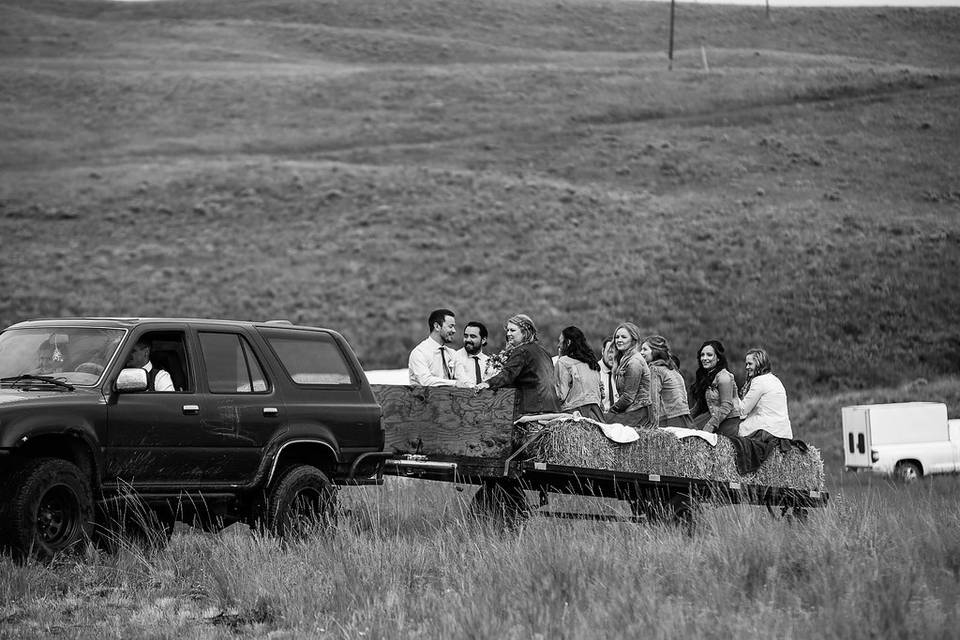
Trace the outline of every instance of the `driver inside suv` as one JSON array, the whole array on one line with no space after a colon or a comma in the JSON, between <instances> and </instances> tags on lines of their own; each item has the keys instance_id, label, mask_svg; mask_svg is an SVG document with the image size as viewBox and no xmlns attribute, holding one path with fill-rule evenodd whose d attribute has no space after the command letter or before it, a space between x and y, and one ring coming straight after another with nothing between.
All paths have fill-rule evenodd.
<instances>
[{"instance_id":1,"label":"driver inside suv","mask_svg":"<svg viewBox=\"0 0 960 640\"><path fill-rule=\"evenodd\" d=\"M148 340L140 339L135 344L124 366L134 368L143 368L147 373L148 391L167 392L174 392L175 388L169 373L163 369L154 366L150 359L151 344Z\"/></svg>"}]
</instances>

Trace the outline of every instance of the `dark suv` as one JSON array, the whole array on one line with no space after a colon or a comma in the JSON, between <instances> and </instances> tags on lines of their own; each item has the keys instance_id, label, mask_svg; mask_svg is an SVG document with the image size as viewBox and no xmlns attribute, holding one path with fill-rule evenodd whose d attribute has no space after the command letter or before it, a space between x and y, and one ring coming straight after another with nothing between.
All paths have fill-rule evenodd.
<instances>
[{"instance_id":1,"label":"dark suv","mask_svg":"<svg viewBox=\"0 0 960 640\"><path fill-rule=\"evenodd\" d=\"M257 323L193 319L85 318L21 322L0 333L0 540L16 552L50 556L91 536L95 522L105 523L132 494L168 532L176 519L204 524L260 523L279 533L303 516L313 518L327 516L335 505L335 484L380 482L384 439L380 408L353 351L342 336L333 331L278 322ZM149 364L137 361L144 349L149 347Z\"/></svg>"}]
</instances>

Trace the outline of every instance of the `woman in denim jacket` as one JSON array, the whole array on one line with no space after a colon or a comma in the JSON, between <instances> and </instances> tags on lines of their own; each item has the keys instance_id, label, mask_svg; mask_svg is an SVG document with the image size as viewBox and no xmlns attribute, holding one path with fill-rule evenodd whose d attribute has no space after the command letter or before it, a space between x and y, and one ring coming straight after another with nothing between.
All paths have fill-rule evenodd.
<instances>
[{"instance_id":1,"label":"woman in denim jacket","mask_svg":"<svg viewBox=\"0 0 960 640\"><path fill-rule=\"evenodd\" d=\"M626 322L619 325L614 332L613 343L615 353L613 376L619 396L616 402L611 405L610 410L604 417L607 423L618 423L633 427L650 426L649 407L651 402L650 387L651 375L648 365L638 352L641 334L638 327L632 323Z\"/></svg>"},{"instance_id":2,"label":"woman in denim jacket","mask_svg":"<svg viewBox=\"0 0 960 640\"><path fill-rule=\"evenodd\" d=\"M691 413L695 428L728 436L735 436L739 435L740 401L734 376L729 372L723 344L716 340L707 340L700 348L698 354L699 366L697 370L695 382L690 386Z\"/></svg>"},{"instance_id":3,"label":"woman in denim jacket","mask_svg":"<svg viewBox=\"0 0 960 640\"><path fill-rule=\"evenodd\" d=\"M558 359L555 366L557 381L557 394L563 412L579 412L582 416L599 421L603 420L601 392L600 368L597 357L589 346L583 333L578 327L568 326L562 330L558 340Z\"/></svg>"},{"instance_id":4,"label":"woman in denim jacket","mask_svg":"<svg viewBox=\"0 0 960 640\"><path fill-rule=\"evenodd\" d=\"M685 383L679 371L668 342L663 336L655 335L643 339L640 349L640 354L649 364L651 377L650 390L650 421L655 426L693 428L693 423L689 411Z\"/></svg>"}]
</instances>

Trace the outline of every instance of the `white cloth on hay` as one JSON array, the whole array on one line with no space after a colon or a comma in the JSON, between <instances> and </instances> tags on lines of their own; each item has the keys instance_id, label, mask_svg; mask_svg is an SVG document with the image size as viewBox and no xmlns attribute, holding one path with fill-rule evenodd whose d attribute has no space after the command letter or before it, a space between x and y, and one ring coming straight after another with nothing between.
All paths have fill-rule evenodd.
<instances>
[{"instance_id":1,"label":"white cloth on hay","mask_svg":"<svg viewBox=\"0 0 960 640\"><path fill-rule=\"evenodd\" d=\"M623 444L633 442L639 439L639 434L634 428L618 423L605 423L584 417L578 412L572 413L562 413L540 414L523 416L514 422L518 424L532 422L542 422L548 426L556 422L564 420L574 420L596 425L608 439L614 442Z\"/></svg>"},{"instance_id":2,"label":"white cloth on hay","mask_svg":"<svg viewBox=\"0 0 960 640\"><path fill-rule=\"evenodd\" d=\"M712 446L717 446L718 441L718 437L716 433L711 433L699 430L676 427L663 427L661 430L668 432L680 439L691 437L699 437L706 441Z\"/></svg>"},{"instance_id":3,"label":"white cloth on hay","mask_svg":"<svg viewBox=\"0 0 960 640\"><path fill-rule=\"evenodd\" d=\"M557 413L526 415L516 420L514 424L519 424L531 422L542 422L548 426L558 421L567 420L574 420L589 423L598 426L607 438L614 442L621 443L630 443L639 439L639 434L634 428L618 423L604 423L588 418L583 417L578 411L571 413ZM718 435L700 430L675 427L660 427L662 431L669 433L678 439L693 437L699 437L715 447L718 442Z\"/></svg>"}]
</instances>

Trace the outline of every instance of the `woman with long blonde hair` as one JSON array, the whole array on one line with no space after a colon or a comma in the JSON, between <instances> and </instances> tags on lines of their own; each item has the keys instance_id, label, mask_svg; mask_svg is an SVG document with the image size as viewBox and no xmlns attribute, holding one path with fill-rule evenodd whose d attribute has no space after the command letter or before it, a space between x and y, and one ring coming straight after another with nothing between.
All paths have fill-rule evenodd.
<instances>
[{"instance_id":1,"label":"woman with long blonde hair","mask_svg":"<svg viewBox=\"0 0 960 640\"><path fill-rule=\"evenodd\" d=\"M745 366L747 379L741 392L739 436L747 436L759 430L764 430L776 437L794 439L788 411L786 391L781 381L773 374L769 356L763 348L751 348L745 355Z\"/></svg>"},{"instance_id":2,"label":"woman with long blonde hair","mask_svg":"<svg viewBox=\"0 0 960 640\"><path fill-rule=\"evenodd\" d=\"M606 422L623 424L635 427L649 426L650 385L651 375L647 364L638 352L641 335L639 328L631 322L623 322L617 326L613 334L614 359L613 377L619 396L605 416Z\"/></svg>"}]
</instances>

